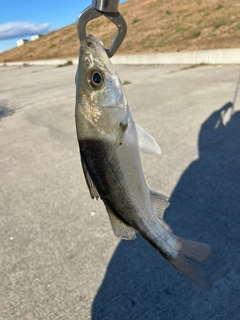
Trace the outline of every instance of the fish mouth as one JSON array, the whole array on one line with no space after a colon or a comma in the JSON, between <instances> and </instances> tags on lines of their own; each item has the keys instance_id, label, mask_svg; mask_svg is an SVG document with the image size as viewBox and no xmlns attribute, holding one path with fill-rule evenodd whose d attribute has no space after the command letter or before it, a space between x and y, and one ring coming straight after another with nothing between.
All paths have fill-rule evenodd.
<instances>
[{"instance_id":1,"label":"fish mouth","mask_svg":"<svg viewBox=\"0 0 240 320\"><path fill-rule=\"evenodd\" d=\"M95 49L95 48L94 44L90 41L87 41L88 48L89 47L93 49Z\"/></svg>"},{"instance_id":2,"label":"fish mouth","mask_svg":"<svg viewBox=\"0 0 240 320\"><path fill-rule=\"evenodd\" d=\"M102 48L104 47L102 41L99 39L90 34L87 36L86 43L87 41L87 46L91 48L91 49L98 50L99 50L99 47L103 47Z\"/></svg>"}]
</instances>

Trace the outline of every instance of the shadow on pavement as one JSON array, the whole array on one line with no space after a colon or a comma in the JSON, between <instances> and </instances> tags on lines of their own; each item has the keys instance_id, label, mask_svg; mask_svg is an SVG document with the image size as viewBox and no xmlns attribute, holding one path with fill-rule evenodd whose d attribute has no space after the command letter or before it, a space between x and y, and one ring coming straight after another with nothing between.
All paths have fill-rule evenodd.
<instances>
[{"instance_id":1,"label":"shadow on pavement","mask_svg":"<svg viewBox=\"0 0 240 320\"><path fill-rule=\"evenodd\" d=\"M0 104L0 121L1 119L1 118L10 116L14 114L15 112L14 110L8 107L4 106Z\"/></svg>"},{"instance_id":2,"label":"shadow on pavement","mask_svg":"<svg viewBox=\"0 0 240 320\"><path fill-rule=\"evenodd\" d=\"M180 319L213 319L230 319L235 320L240 319L240 306L239 302L240 292L240 149L240 111L231 114L234 106L230 101L218 111L213 113L202 125L199 136L199 159L191 163L181 177L169 200L171 204L165 214L166 222L170 224L175 234L192 240L204 242L212 246L213 254L206 266L212 285L211 290L203 291L194 286L166 262L154 248L140 237L134 241L121 241L110 261L105 277L93 303L92 310L92 320L143 319L159 319L163 320ZM224 124L224 117L230 112L231 117L230 121Z\"/></svg>"}]
</instances>

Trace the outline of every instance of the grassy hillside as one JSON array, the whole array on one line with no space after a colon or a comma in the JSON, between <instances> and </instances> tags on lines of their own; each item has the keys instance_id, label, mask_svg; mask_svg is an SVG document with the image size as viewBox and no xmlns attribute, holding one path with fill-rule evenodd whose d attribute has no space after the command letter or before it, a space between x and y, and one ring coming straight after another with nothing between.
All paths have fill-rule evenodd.
<instances>
[{"instance_id":1,"label":"grassy hillside","mask_svg":"<svg viewBox=\"0 0 240 320\"><path fill-rule=\"evenodd\" d=\"M128 27L128 33L122 45L117 54L122 54L189 50L219 48L233 48L240 47L240 1L236 0L164 0L130 0L121 4L119 10L126 20ZM34 42L30 42L18 48L13 49L0 54L0 62L74 57L78 57L79 42L75 23L71 25L42 37ZM98 36L104 43L107 47L111 43L115 36L116 28L104 16L88 24L88 32ZM76 17L80 13L76 12Z\"/></svg>"}]
</instances>

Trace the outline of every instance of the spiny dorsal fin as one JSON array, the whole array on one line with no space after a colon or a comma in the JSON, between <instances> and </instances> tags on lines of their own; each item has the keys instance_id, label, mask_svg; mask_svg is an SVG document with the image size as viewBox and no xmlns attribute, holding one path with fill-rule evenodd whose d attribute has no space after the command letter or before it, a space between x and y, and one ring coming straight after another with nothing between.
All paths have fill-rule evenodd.
<instances>
[{"instance_id":1,"label":"spiny dorsal fin","mask_svg":"<svg viewBox=\"0 0 240 320\"><path fill-rule=\"evenodd\" d=\"M109 216L113 231L116 237L119 237L126 240L132 240L136 238L136 231L131 227L127 225L123 222L117 217L113 214L111 210L106 206L106 209L109 215Z\"/></svg>"},{"instance_id":2,"label":"spiny dorsal fin","mask_svg":"<svg viewBox=\"0 0 240 320\"><path fill-rule=\"evenodd\" d=\"M84 161L85 160L81 159L82 163L82 166L83 170L87 185L88 185L89 191L92 198L93 200L94 198L94 197L98 200L99 196L100 197L98 192L90 176Z\"/></svg>"},{"instance_id":3,"label":"spiny dorsal fin","mask_svg":"<svg viewBox=\"0 0 240 320\"><path fill-rule=\"evenodd\" d=\"M142 152L149 154L160 154L161 152L161 150L159 146L153 137L140 126L136 123L135 123L138 136L138 145Z\"/></svg>"}]
</instances>

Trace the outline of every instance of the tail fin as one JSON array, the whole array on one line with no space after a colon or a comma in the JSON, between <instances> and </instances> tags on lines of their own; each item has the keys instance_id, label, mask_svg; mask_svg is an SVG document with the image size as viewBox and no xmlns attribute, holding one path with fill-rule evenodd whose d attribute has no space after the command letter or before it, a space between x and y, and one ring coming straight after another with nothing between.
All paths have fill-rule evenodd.
<instances>
[{"instance_id":1,"label":"tail fin","mask_svg":"<svg viewBox=\"0 0 240 320\"><path fill-rule=\"evenodd\" d=\"M209 288L209 282L207 278L201 263L206 260L211 253L211 247L205 244L187 240L179 238L177 238L180 244L180 248L178 252L178 256L174 259L168 260L177 270L199 287L203 289Z\"/></svg>"}]
</instances>

